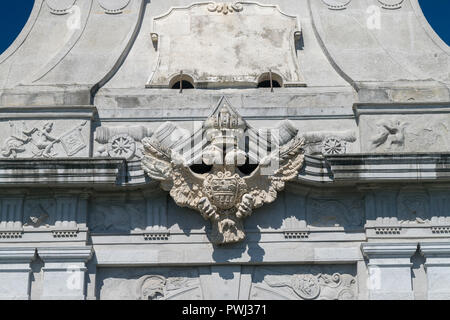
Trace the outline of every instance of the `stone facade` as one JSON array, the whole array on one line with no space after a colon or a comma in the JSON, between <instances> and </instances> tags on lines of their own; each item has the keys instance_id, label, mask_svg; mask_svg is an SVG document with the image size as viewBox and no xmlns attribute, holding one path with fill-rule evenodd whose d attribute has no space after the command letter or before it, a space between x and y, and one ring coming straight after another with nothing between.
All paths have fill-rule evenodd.
<instances>
[{"instance_id":1,"label":"stone facade","mask_svg":"<svg viewBox=\"0 0 450 320\"><path fill-rule=\"evenodd\" d=\"M450 299L450 133L450 50L427 24L417 0L263 0L259 2L206 2L155 0L36 0L29 21L14 43L0 57L0 299L226 299L237 300L266 299Z\"/></svg>"}]
</instances>

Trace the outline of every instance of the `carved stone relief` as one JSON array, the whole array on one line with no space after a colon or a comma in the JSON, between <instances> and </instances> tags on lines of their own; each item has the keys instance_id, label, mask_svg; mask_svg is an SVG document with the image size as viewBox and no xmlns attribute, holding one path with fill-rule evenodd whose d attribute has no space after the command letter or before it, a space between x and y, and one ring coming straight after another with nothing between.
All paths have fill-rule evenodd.
<instances>
[{"instance_id":1,"label":"carved stone relief","mask_svg":"<svg viewBox=\"0 0 450 320\"><path fill-rule=\"evenodd\" d=\"M355 200L351 199L347 200L323 199L315 199L312 198L308 199L307 218L308 225L315 227L362 227L364 219L365 221L363 202L360 200Z\"/></svg>"},{"instance_id":2,"label":"carved stone relief","mask_svg":"<svg viewBox=\"0 0 450 320\"><path fill-rule=\"evenodd\" d=\"M141 140L147 137L151 137L153 133L149 128L142 126L112 127L104 126L97 128L95 135L95 141L99 144L96 146L95 157L101 157L124 158L129 160L136 159L141 159L143 155L143 148Z\"/></svg>"},{"instance_id":3,"label":"carved stone relief","mask_svg":"<svg viewBox=\"0 0 450 320\"><path fill-rule=\"evenodd\" d=\"M55 217L56 203L55 199L50 198L44 199L46 198L36 199L26 199L25 205L24 226L41 227L48 227L54 223Z\"/></svg>"},{"instance_id":4,"label":"carved stone relief","mask_svg":"<svg viewBox=\"0 0 450 320\"><path fill-rule=\"evenodd\" d=\"M305 140L305 149L307 154L314 155L331 155L346 154L348 150L348 146L353 143L357 140L356 136L356 132L352 130L348 130L346 131L327 131L309 132L303 133Z\"/></svg>"},{"instance_id":5,"label":"carved stone relief","mask_svg":"<svg viewBox=\"0 0 450 320\"><path fill-rule=\"evenodd\" d=\"M83 121L71 127L64 127L63 123L56 123L52 121L38 121L32 124L25 121L9 121L9 128L10 134L4 141L1 150L1 156L8 158L26 157L37 158L70 157L83 155L87 156L88 142L82 132L87 130L87 121Z\"/></svg>"},{"instance_id":6,"label":"carved stone relief","mask_svg":"<svg viewBox=\"0 0 450 320\"><path fill-rule=\"evenodd\" d=\"M126 201L125 199L121 200L111 198L98 201L95 201L91 206L89 214L89 227L92 232L97 233L128 233L135 229L145 229L146 225L146 208L144 200L140 201Z\"/></svg>"},{"instance_id":7,"label":"carved stone relief","mask_svg":"<svg viewBox=\"0 0 450 320\"><path fill-rule=\"evenodd\" d=\"M403 148L405 144L405 131L406 127L409 123L396 120L382 120L377 122L377 132L371 139L372 144L374 148L382 149L387 151L396 150Z\"/></svg>"},{"instance_id":8,"label":"carved stone relief","mask_svg":"<svg viewBox=\"0 0 450 320\"><path fill-rule=\"evenodd\" d=\"M241 86L256 87L261 78L270 72L282 80L280 86L303 86L304 82L296 58L296 42L300 38L301 30L299 22L296 17L285 14L275 5L265 5L254 2L217 3L213 2L199 2L186 7L173 7L165 14L154 18L151 36L158 55L158 60L146 86L158 88L171 86L177 77L190 80L195 87L220 87ZM188 47L189 54L185 54Z\"/></svg>"},{"instance_id":9,"label":"carved stone relief","mask_svg":"<svg viewBox=\"0 0 450 320\"><path fill-rule=\"evenodd\" d=\"M145 300L166 300L189 299L197 300L224 299L232 297L240 297L240 299L247 299L276 300L280 299L297 300L346 300L357 299L356 267L352 265L331 265L313 266L309 265L277 266L237 266L226 267L186 267L116 268L99 268L97 275L97 295L98 299ZM232 279L223 277L225 270L233 275ZM222 285L217 287L218 282Z\"/></svg>"},{"instance_id":10,"label":"carved stone relief","mask_svg":"<svg viewBox=\"0 0 450 320\"><path fill-rule=\"evenodd\" d=\"M242 4L238 2L234 3L216 3L212 2L207 6L208 11L221 13L225 15L229 13L238 12L242 11L243 10L243 6Z\"/></svg>"},{"instance_id":11,"label":"carved stone relief","mask_svg":"<svg viewBox=\"0 0 450 320\"><path fill-rule=\"evenodd\" d=\"M278 192L283 190L286 182L296 178L304 160L303 149L304 139L296 135L283 145L277 146L272 143L269 152L267 136L260 136L240 117L224 97L213 113L205 122L202 129L175 147L167 147L166 141L160 139L163 135L157 132L154 139L144 139L145 155L142 164L144 170L154 180L161 181L161 187L168 192L178 205L199 211L205 219L213 221L211 240L217 244L233 243L243 240L245 236L242 220L252 214L253 210L276 200ZM197 174L191 165L203 163L204 172ZM262 146L266 147L258 154L256 150ZM246 141L252 141L251 145L246 145ZM162 127L165 133L168 125ZM250 163L254 166L244 166Z\"/></svg>"},{"instance_id":12,"label":"carved stone relief","mask_svg":"<svg viewBox=\"0 0 450 320\"><path fill-rule=\"evenodd\" d=\"M441 226L445 227L450 225L450 215L448 211L448 207L450 202L450 195L447 191L439 190L429 190L423 188L417 187L405 187L399 190L376 190L365 195L366 216L367 216L366 227L375 228L376 235L399 235L414 227L419 227L423 231L428 227L433 231L432 226L436 227Z\"/></svg>"},{"instance_id":13,"label":"carved stone relief","mask_svg":"<svg viewBox=\"0 0 450 320\"><path fill-rule=\"evenodd\" d=\"M380 115L366 116L362 116L360 121L361 139L363 152L375 152L379 153L390 152L437 152L442 149L446 150L450 148L450 137L448 133L450 126L449 120L433 114L425 115L394 115L390 116Z\"/></svg>"},{"instance_id":14,"label":"carved stone relief","mask_svg":"<svg viewBox=\"0 0 450 320\"><path fill-rule=\"evenodd\" d=\"M1 205L0 214L0 230L3 229L13 230L18 229L28 231L35 229L50 229L47 231L57 232L61 230L69 232L73 232L78 233L78 224L83 224L85 212L83 204L88 200L77 195L60 195L38 194L29 194L31 195L20 197L9 196L5 195L0 201ZM54 237L66 237L66 235L54 233Z\"/></svg>"},{"instance_id":15,"label":"carved stone relief","mask_svg":"<svg viewBox=\"0 0 450 320\"><path fill-rule=\"evenodd\" d=\"M397 201L397 205L398 217L399 223L412 224L422 224L430 222L430 214L429 207L430 199L428 195L425 191L404 191L399 194Z\"/></svg>"},{"instance_id":16,"label":"carved stone relief","mask_svg":"<svg viewBox=\"0 0 450 320\"><path fill-rule=\"evenodd\" d=\"M100 272L99 295L99 299L116 300L176 300L191 299L195 300L202 299L201 287L197 268L171 268L171 270L164 268L153 268L149 269L137 268L123 269L119 271L114 269Z\"/></svg>"},{"instance_id":17,"label":"carved stone relief","mask_svg":"<svg viewBox=\"0 0 450 320\"><path fill-rule=\"evenodd\" d=\"M260 299L264 300L269 299L324 300L353 300L357 299L357 295L356 278L353 271L349 268L343 267L344 272L333 272L336 268L326 266L322 267L305 267L295 271L293 268L282 267L278 269L284 269L293 273L287 273L278 272L273 268L267 269L263 267L255 270L254 278L263 278L261 282L254 282L251 291L250 299Z\"/></svg>"},{"instance_id":18,"label":"carved stone relief","mask_svg":"<svg viewBox=\"0 0 450 320\"><path fill-rule=\"evenodd\" d=\"M148 275L150 276L145 276L139 279L137 286L137 299L142 300L169 300L175 296L191 291L199 287L198 280L181 277L173 277L165 278L164 276L156 275Z\"/></svg>"},{"instance_id":19,"label":"carved stone relief","mask_svg":"<svg viewBox=\"0 0 450 320\"><path fill-rule=\"evenodd\" d=\"M138 193L128 195L120 194L109 194L105 195L101 194L96 195L91 203L89 210L89 228L94 233L103 233L142 234L144 239L150 241L168 240L168 219L167 198L166 194L161 195L159 192L154 192L150 191L147 195Z\"/></svg>"}]
</instances>

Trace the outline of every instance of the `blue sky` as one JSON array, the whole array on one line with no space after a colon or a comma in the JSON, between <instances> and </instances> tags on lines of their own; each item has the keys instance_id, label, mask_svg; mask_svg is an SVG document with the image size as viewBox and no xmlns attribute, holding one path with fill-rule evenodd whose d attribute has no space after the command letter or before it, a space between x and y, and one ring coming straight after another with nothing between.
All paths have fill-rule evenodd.
<instances>
[{"instance_id":1,"label":"blue sky","mask_svg":"<svg viewBox=\"0 0 450 320\"><path fill-rule=\"evenodd\" d=\"M2 9L0 12L0 54L7 49L17 36L25 24L30 14L34 2L33 0L3 1L2 2ZM427 19L434 29L447 44L450 45L450 0L420 0L420 3Z\"/></svg>"}]
</instances>

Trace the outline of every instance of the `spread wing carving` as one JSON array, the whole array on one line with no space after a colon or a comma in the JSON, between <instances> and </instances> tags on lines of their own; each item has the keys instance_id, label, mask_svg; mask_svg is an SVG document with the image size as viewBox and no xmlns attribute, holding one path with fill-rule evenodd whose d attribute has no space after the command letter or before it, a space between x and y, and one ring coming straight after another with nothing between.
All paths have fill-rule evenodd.
<instances>
[{"instance_id":1,"label":"spread wing carving","mask_svg":"<svg viewBox=\"0 0 450 320\"><path fill-rule=\"evenodd\" d=\"M249 192L249 194L253 199L253 208L258 208L267 203L271 203L275 201L277 197L277 193L283 190L286 182L295 179L304 162L304 157L303 148L305 141L303 137L296 137L288 143L280 148L276 154L271 154L267 159L263 160L257 170L251 175L245 178ZM274 165L279 167L277 168L273 168Z\"/></svg>"},{"instance_id":2,"label":"spread wing carving","mask_svg":"<svg viewBox=\"0 0 450 320\"><path fill-rule=\"evenodd\" d=\"M164 190L169 191L172 197L179 206L197 209L199 200L203 195L201 189L202 183L202 179L185 166L182 160L169 150L165 150L158 142L147 138L142 141L145 151L145 155L142 161L142 166L145 172L152 178L158 181L161 181L161 185Z\"/></svg>"},{"instance_id":3,"label":"spread wing carving","mask_svg":"<svg viewBox=\"0 0 450 320\"><path fill-rule=\"evenodd\" d=\"M159 147L155 146L155 141L148 138L142 140L145 152L144 158L142 160L142 166L145 172L152 178L158 181L170 181L172 173L172 168L170 154L164 151Z\"/></svg>"},{"instance_id":4,"label":"spread wing carving","mask_svg":"<svg viewBox=\"0 0 450 320\"><path fill-rule=\"evenodd\" d=\"M245 239L243 218L250 216L255 209L275 201L278 193L284 189L286 182L295 179L304 162L304 138L298 135L298 130L288 125L284 127L284 136L272 141L279 141L280 147L261 160L258 153L244 151L240 142L245 143L246 130L261 145L268 145L269 140L254 132L229 104L224 97L213 113L203 124L201 129L183 141L180 137L186 136L175 124L165 123L153 136L142 141L145 150L142 166L149 177L160 182L162 188L168 191L178 206L191 208L199 212L204 218L212 222L211 241L216 244L234 243ZM188 165L191 161L189 156L195 153L195 159L201 159L212 168L205 174L195 174ZM257 159L258 167L248 177L238 170L238 164L249 159ZM196 141L199 136L201 142ZM274 143L270 142L272 149Z\"/></svg>"}]
</instances>

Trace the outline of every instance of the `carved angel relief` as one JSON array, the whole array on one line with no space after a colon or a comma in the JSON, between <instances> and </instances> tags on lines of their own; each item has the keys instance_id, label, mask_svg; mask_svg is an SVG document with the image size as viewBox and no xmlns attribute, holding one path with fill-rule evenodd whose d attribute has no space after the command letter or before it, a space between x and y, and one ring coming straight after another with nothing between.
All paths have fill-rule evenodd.
<instances>
[{"instance_id":1,"label":"carved angel relief","mask_svg":"<svg viewBox=\"0 0 450 320\"><path fill-rule=\"evenodd\" d=\"M224 244L242 241L245 237L243 219L251 215L253 210L276 200L278 192L283 190L286 182L295 179L304 162L303 146L305 141L295 132L288 137L277 134L277 130L256 131L249 126L230 105L226 99L222 98L212 115L204 123L201 130L184 139L180 139L179 130L171 123L164 124L152 138L147 138L142 141L145 149L142 164L144 170L152 178L161 182L161 187L168 192L179 206L186 207L199 211L206 220L211 220L213 227L211 237L212 242L216 244ZM203 168L201 172L195 172L199 166Z\"/></svg>"}]
</instances>

